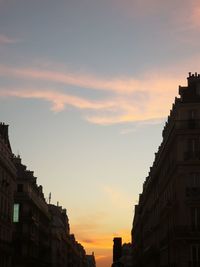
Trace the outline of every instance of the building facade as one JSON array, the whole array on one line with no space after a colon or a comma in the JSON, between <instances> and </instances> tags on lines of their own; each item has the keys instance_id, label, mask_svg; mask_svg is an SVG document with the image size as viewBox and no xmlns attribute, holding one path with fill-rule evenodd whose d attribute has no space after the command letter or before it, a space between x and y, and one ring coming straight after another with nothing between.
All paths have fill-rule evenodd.
<instances>
[{"instance_id":1,"label":"building facade","mask_svg":"<svg viewBox=\"0 0 200 267\"><path fill-rule=\"evenodd\" d=\"M36 180L37 180L32 171L27 170L26 166L21 163L20 157L15 157L14 161L17 171L17 186L16 191L14 197L14 213L13 218L14 232L13 237L14 251L12 263L12 267L45 267L50 266L50 246L49 242L50 232L50 215L48 211L48 206L45 200L44 195L42 190L42 186L37 186Z\"/></svg>"},{"instance_id":2,"label":"building facade","mask_svg":"<svg viewBox=\"0 0 200 267\"><path fill-rule=\"evenodd\" d=\"M90 255L86 255L86 263L85 267L96 267L96 263L95 259L94 252Z\"/></svg>"},{"instance_id":3,"label":"building facade","mask_svg":"<svg viewBox=\"0 0 200 267\"><path fill-rule=\"evenodd\" d=\"M11 148L8 135L8 125L1 123L0 126L0 267L11 267L11 258L13 250L12 243L12 232L13 228L12 225L13 203L14 192L15 188L16 176L16 170L12 160L13 157Z\"/></svg>"},{"instance_id":4,"label":"building facade","mask_svg":"<svg viewBox=\"0 0 200 267\"><path fill-rule=\"evenodd\" d=\"M120 237L115 237L113 240L113 263L115 263L119 261L122 255L122 238Z\"/></svg>"},{"instance_id":5,"label":"building facade","mask_svg":"<svg viewBox=\"0 0 200 267\"><path fill-rule=\"evenodd\" d=\"M132 235L133 250L135 266L162 267L195 267L200 266L200 75L189 73L188 84L186 87L179 87L179 93L180 97L176 98L169 116L163 131L163 140L155 156L155 160L145 181L143 187L143 191L140 195L138 205L135 206L135 213L133 222Z\"/></svg>"},{"instance_id":6,"label":"building facade","mask_svg":"<svg viewBox=\"0 0 200 267\"><path fill-rule=\"evenodd\" d=\"M51 261L51 267L66 267L70 266L68 262L69 262L68 248L69 244L69 225L68 218L66 213L66 209L62 209L62 207L50 204L48 205L50 216L51 216L50 231L50 243L51 251L50 249Z\"/></svg>"},{"instance_id":7,"label":"building facade","mask_svg":"<svg viewBox=\"0 0 200 267\"><path fill-rule=\"evenodd\" d=\"M69 220L65 209L59 206L47 204L43 192L42 186L37 184L37 179L32 171L28 170L26 166L22 164L20 156L15 157L12 152L8 135L8 126L0 122L0 267L95 267L95 261L94 254L90 255L86 255L84 247L76 240L74 235L70 233Z\"/></svg>"}]
</instances>

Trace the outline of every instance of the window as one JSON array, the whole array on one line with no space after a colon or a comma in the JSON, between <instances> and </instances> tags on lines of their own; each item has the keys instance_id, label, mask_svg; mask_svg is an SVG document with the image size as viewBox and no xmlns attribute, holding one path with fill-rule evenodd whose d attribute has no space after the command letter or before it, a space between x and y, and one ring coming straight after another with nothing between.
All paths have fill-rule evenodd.
<instances>
[{"instance_id":1,"label":"window","mask_svg":"<svg viewBox=\"0 0 200 267\"><path fill-rule=\"evenodd\" d=\"M18 184L17 187L17 192L23 192L23 184Z\"/></svg>"},{"instance_id":2,"label":"window","mask_svg":"<svg viewBox=\"0 0 200 267\"><path fill-rule=\"evenodd\" d=\"M199 230L200 228L200 207L192 207L191 210L191 225L193 230Z\"/></svg>"},{"instance_id":3,"label":"window","mask_svg":"<svg viewBox=\"0 0 200 267\"><path fill-rule=\"evenodd\" d=\"M194 139L189 139L188 142L188 150L191 152L195 152L199 150L199 140L196 138L192 138Z\"/></svg>"},{"instance_id":4,"label":"window","mask_svg":"<svg viewBox=\"0 0 200 267\"><path fill-rule=\"evenodd\" d=\"M192 266L196 267L200 265L198 265L200 262L200 245L198 244L192 244L191 247L191 260Z\"/></svg>"},{"instance_id":5,"label":"window","mask_svg":"<svg viewBox=\"0 0 200 267\"><path fill-rule=\"evenodd\" d=\"M13 222L15 223L19 222L19 210L20 206L17 202L17 204L14 204L13 217Z\"/></svg>"},{"instance_id":6,"label":"window","mask_svg":"<svg viewBox=\"0 0 200 267\"><path fill-rule=\"evenodd\" d=\"M194 188L199 187L200 187L200 173L198 172L192 172L192 174L191 172L187 178L187 186L190 187Z\"/></svg>"}]
</instances>

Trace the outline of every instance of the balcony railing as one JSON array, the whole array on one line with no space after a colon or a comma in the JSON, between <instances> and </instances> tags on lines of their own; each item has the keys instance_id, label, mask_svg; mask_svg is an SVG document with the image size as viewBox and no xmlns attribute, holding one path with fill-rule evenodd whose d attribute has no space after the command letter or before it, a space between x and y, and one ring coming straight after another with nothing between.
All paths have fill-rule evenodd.
<instances>
[{"instance_id":1,"label":"balcony railing","mask_svg":"<svg viewBox=\"0 0 200 267\"><path fill-rule=\"evenodd\" d=\"M189 267L199 267L200 265L200 261L189 261L188 266Z\"/></svg>"},{"instance_id":2,"label":"balcony railing","mask_svg":"<svg viewBox=\"0 0 200 267\"><path fill-rule=\"evenodd\" d=\"M165 137L174 129L185 129L183 130L192 129L190 130L195 129L200 129L200 120L198 119L190 119L186 120L172 120L166 124L166 125L163 131L163 137Z\"/></svg>"},{"instance_id":3,"label":"balcony railing","mask_svg":"<svg viewBox=\"0 0 200 267\"><path fill-rule=\"evenodd\" d=\"M186 197L189 198L200 198L200 187L186 187Z\"/></svg>"},{"instance_id":4,"label":"balcony railing","mask_svg":"<svg viewBox=\"0 0 200 267\"><path fill-rule=\"evenodd\" d=\"M186 225L184 226L178 226L174 228L174 233L176 238L198 238L199 240L200 236L200 225Z\"/></svg>"},{"instance_id":5,"label":"balcony railing","mask_svg":"<svg viewBox=\"0 0 200 267\"><path fill-rule=\"evenodd\" d=\"M184 160L200 160L200 151L188 151L184 153Z\"/></svg>"}]
</instances>

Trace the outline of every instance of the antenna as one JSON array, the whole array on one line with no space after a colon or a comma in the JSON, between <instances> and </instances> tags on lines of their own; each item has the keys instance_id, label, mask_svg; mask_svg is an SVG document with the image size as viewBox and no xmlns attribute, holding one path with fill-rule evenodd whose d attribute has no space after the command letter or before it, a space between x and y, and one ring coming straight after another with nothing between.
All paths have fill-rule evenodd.
<instances>
[{"instance_id":1,"label":"antenna","mask_svg":"<svg viewBox=\"0 0 200 267\"><path fill-rule=\"evenodd\" d=\"M51 191L49 194L49 205L51 202Z\"/></svg>"}]
</instances>

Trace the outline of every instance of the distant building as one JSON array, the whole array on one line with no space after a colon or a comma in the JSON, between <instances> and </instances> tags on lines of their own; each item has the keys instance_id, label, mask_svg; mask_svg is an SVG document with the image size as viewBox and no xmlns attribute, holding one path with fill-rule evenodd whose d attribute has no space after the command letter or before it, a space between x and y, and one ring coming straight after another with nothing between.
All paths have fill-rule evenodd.
<instances>
[{"instance_id":1,"label":"distant building","mask_svg":"<svg viewBox=\"0 0 200 267\"><path fill-rule=\"evenodd\" d=\"M13 237L14 251L12 267L49 267L50 259L49 252L50 254L50 248L49 239L50 233L49 229L50 219L50 215L48 211L48 206L45 200L43 193L42 186L37 186L36 180L37 180L32 171L27 170L26 166L21 163L20 157L15 157L14 161L17 171L17 189L15 193L14 200L14 215L13 219L14 227L14 233Z\"/></svg>"},{"instance_id":2,"label":"distant building","mask_svg":"<svg viewBox=\"0 0 200 267\"><path fill-rule=\"evenodd\" d=\"M11 267L11 258L13 249L12 248L12 229L13 231L12 225L13 205L14 199L13 201L15 187L16 177L16 170L14 165L12 161L12 152L9 140L8 133L8 126L0 122L0 267Z\"/></svg>"},{"instance_id":3,"label":"distant building","mask_svg":"<svg viewBox=\"0 0 200 267\"><path fill-rule=\"evenodd\" d=\"M95 267L95 260L94 255L86 256L85 250L81 244L77 242L74 235L70 233L70 229L68 217L66 213L66 209L62 209L62 207L49 204L48 206L51 217L50 232L51 230L50 240L51 252L50 250L51 260L51 267Z\"/></svg>"},{"instance_id":4,"label":"distant building","mask_svg":"<svg viewBox=\"0 0 200 267\"><path fill-rule=\"evenodd\" d=\"M96 263L94 253L91 254L93 255L86 255L86 263L85 267L96 267Z\"/></svg>"},{"instance_id":5,"label":"distant building","mask_svg":"<svg viewBox=\"0 0 200 267\"><path fill-rule=\"evenodd\" d=\"M122 251L122 238L120 237L115 237L113 240L113 262L112 267L119 267L123 266L122 261L121 263Z\"/></svg>"},{"instance_id":6,"label":"distant building","mask_svg":"<svg viewBox=\"0 0 200 267\"><path fill-rule=\"evenodd\" d=\"M122 255L120 259L120 261L123 265L125 267L132 267L133 265L133 247L131 243L124 243L122 246Z\"/></svg>"},{"instance_id":7,"label":"distant building","mask_svg":"<svg viewBox=\"0 0 200 267\"><path fill-rule=\"evenodd\" d=\"M112 267L133 267L133 260L132 256L133 252L132 245L131 243L126 243L122 244L122 238L120 237L116 237L112 240L114 241L113 248L113 262Z\"/></svg>"},{"instance_id":8,"label":"distant building","mask_svg":"<svg viewBox=\"0 0 200 267\"><path fill-rule=\"evenodd\" d=\"M69 249L68 249L70 241L69 234L69 223L68 218L66 213L66 209L62 209L62 207L49 204L48 206L51 217L50 232L50 245L51 249L50 251L51 263L51 267L70 267L69 262Z\"/></svg>"},{"instance_id":9,"label":"distant building","mask_svg":"<svg viewBox=\"0 0 200 267\"><path fill-rule=\"evenodd\" d=\"M86 263L86 255L84 247L79 243L76 240L74 234L70 234L70 241L68 249L69 253L68 255L69 257L69 266L72 267L85 267Z\"/></svg>"},{"instance_id":10,"label":"distant building","mask_svg":"<svg viewBox=\"0 0 200 267\"><path fill-rule=\"evenodd\" d=\"M135 267L164 267L168 266L179 267L195 267L200 266L200 75L194 74L189 74L187 87L179 87L180 98L176 98L166 124L163 131L163 140L155 156L155 160L145 181L143 187L143 191L139 198L139 203L135 207L135 213L132 231L132 238Z\"/></svg>"}]
</instances>

